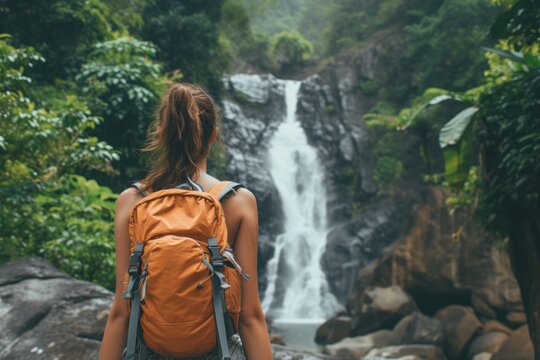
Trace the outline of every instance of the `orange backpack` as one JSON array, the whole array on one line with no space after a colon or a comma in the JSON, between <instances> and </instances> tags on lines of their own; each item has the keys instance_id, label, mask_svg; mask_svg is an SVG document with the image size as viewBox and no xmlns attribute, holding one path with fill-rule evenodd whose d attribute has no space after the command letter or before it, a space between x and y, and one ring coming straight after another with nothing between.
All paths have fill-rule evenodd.
<instances>
[{"instance_id":1,"label":"orange backpack","mask_svg":"<svg viewBox=\"0 0 540 360\"><path fill-rule=\"evenodd\" d=\"M123 360L135 359L138 353L148 348L165 357L196 357L208 353L217 345L220 359L230 359L228 340L237 331L240 312L240 278L249 279L235 260L232 249L228 245L228 238L223 209L220 202L226 195L243 185L226 181L218 183L207 192L203 191L202 187L188 178L187 182L170 189L161 190L148 194L143 192L139 183L131 184L146 196L135 204L129 217L129 235L131 246L131 255L129 267L124 279L127 284L124 294L130 305L130 313L127 344Z\"/></svg>"}]
</instances>

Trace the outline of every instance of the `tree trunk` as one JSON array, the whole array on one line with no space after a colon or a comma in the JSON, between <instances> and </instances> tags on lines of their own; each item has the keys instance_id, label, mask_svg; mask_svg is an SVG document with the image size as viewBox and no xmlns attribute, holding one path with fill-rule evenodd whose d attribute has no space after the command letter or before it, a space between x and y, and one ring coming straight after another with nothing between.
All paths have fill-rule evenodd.
<instances>
[{"instance_id":1,"label":"tree trunk","mask_svg":"<svg viewBox=\"0 0 540 360\"><path fill-rule=\"evenodd\" d=\"M516 226L510 238L509 245L509 250L513 271L519 284L532 342L535 349L535 359L540 360L540 220L537 215L529 215L516 222Z\"/></svg>"}]
</instances>

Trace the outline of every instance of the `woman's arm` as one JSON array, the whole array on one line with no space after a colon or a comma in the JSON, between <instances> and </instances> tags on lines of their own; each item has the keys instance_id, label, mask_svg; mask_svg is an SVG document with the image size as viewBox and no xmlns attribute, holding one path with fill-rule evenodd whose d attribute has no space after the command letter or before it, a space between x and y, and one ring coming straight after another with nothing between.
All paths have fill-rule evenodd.
<instances>
[{"instance_id":1,"label":"woman's arm","mask_svg":"<svg viewBox=\"0 0 540 360\"><path fill-rule=\"evenodd\" d=\"M236 234L230 234L233 239L235 257L243 268L251 277L249 281L242 280L241 291L241 304L242 310L240 316L239 331L244 347L248 359L267 360L272 360L272 352L264 315L262 309L259 298L257 273L258 227L258 218L256 198L249 190L241 188L234 197L234 201L226 202L227 212L236 215L226 219L237 222Z\"/></svg>"},{"instance_id":2,"label":"woman's arm","mask_svg":"<svg viewBox=\"0 0 540 360\"><path fill-rule=\"evenodd\" d=\"M128 268L130 253L130 245L128 231L129 214L133 206L140 198L136 189L132 188L128 188L120 194L117 200L115 213L114 230L116 246L116 284L114 300L110 311L105 329L99 357L100 360L120 360L122 352L125 346L126 342L129 313L127 304L122 295L123 291L123 277Z\"/></svg>"}]
</instances>

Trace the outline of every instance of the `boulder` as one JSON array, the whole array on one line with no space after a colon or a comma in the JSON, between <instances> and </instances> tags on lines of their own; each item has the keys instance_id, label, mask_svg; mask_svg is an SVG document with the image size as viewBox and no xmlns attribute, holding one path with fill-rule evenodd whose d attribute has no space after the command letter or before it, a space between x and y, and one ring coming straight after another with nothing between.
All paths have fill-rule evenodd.
<instances>
[{"instance_id":1,"label":"boulder","mask_svg":"<svg viewBox=\"0 0 540 360\"><path fill-rule=\"evenodd\" d=\"M498 316L497 315L494 309L489 306L485 301L476 294L473 294L471 300L472 306L478 315L488 319L494 319Z\"/></svg>"},{"instance_id":2,"label":"boulder","mask_svg":"<svg viewBox=\"0 0 540 360\"><path fill-rule=\"evenodd\" d=\"M534 349L529 333L528 326L524 325L511 334L507 341L501 346L498 352L493 355L492 360L534 360Z\"/></svg>"},{"instance_id":3,"label":"boulder","mask_svg":"<svg viewBox=\"0 0 540 360\"><path fill-rule=\"evenodd\" d=\"M351 306L358 302L366 288L374 286L384 287L394 285L400 286L412 296L423 313L431 315L448 305L457 304L472 305L473 295L477 304L481 304L483 313L491 317L494 311L500 313L523 310L518 284L512 273L508 255L494 247L491 237L479 224L473 221L466 221L466 214L458 213L451 215L446 204L448 192L440 187L426 187L420 193L419 204L414 212L413 219L405 235L395 243L383 251L379 258L359 272L347 303ZM459 231L460 236L452 238Z\"/></svg>"},{"instance_id":4,"label":"boulder","mask_svg":"<svg viewBox=\"0 0 540 360\"><path fill-rule=\"evenodd\" d=\"M438 311L435 317L442 322L444 337L444 348L449 358L454 359L461 358L466 347L471 340L480 330L482 325L475 315L472 308L454 305Z\"/></svg>"},{"instance_id":5,"label":"boulder","mask_svg":"<svg viewBox=\"0 0 540 360\"><path fill-rule=\"evenodd\" d=\"M514 327L518 327L525 324L527 321L524 311L510 311L505 317L506 322L510 325Z\"/></svg>"},{"instance_id":6,"label":"boulder","mask_svg":"<svg viewBox=\"0 0 540 360\"><path fill-rule=\"evenodd\" d=\"M286 344L284 340L282 335L278 333L269 333L270 343L274 344L281 345L285 346Z\"/></svg>"},{"instance_id":7,"label":"boulder","mask_svg":"<svg viewBox=\"0 0 540 360\"><path fill-rule=\"evenodd\" d=\"M428 317L416 311L415 313L404 318L397 324L393 331L397 334L402 334L402 344L433 345L441 348L443 344L443 332L442 323L437 319Z\"/></svg>"},{"instance_id":8,"label":"boulder","mask_svg":"<svg viewBox=\"0 0 540 360\"><path fill-rule=\"evenodd\" d=\"M76 280L60 272L45 260L38 258L29 258L6 264L0 267L0 312L2 320L0 324L0 360L38 360L68 359L93 360L97 358L104 329L113 297L111 292L92 283Z\"/></svg>"},{"instance_id":9,"label":"boulder","mask_svg":"<svg viewBox=\"0 0 540 360\"><path fill-rule=\"evenodd\" d=\"M323 349L324 353L340 358L347 359L362 359L371 349L400 344L402 338L388 330L381 330L371 334L362 336L346 338L334 344L328 345Z\"/></svg>"},{"instance_id":10,"label":"boulder","mask_svg":"<svg viewBox=\"0 0 540 360\"><path fill-rule=\"evenodd\" d=\"M349 309L352 319L352 334L363 335L379 329L391 329L405 316L410 314L417 310L417 308L412 298L398 286L391 286L386 288L378 287L371 287L366 289L356 303L351 304Z\"/></svg>"},{"instance_id":11,"label":"boulder","mask_svg":"<svg viewBox=\"0 0 540 360\"><path fill-rule=\"evenodd\" d=\"M428 345L403 345L399 346L393 346L376 349L371 350L363 359L364 360L400 359L442 360L447 360L443 352L439 347Z\"/></svg>"},{"instance_id":12,"label":"boulder","mask_svg":"<svg viewBox=\"0 0 540 360\"><path fill-rule=\"evenodd\" d=\"M508 340L509 336L502 332L490 332L481 335L474 339L469 348L467 358L472 358L476 355L482 353L488 353L492 354L496 353L507 340Z\"/></svg>"},{"instance_id":13,"label":"boulder","mask_svg":"<svg viewBox=\"0 0 540 360\"><path fill-rule=\"evenodd\" d=\"M343 339L349 335L351 331L351 318L347 316L337 316L324 322L317 330L315 336L315 342L321 344L332 344L337 342Z\"/></svg>"},{"instance_id":14,"label":"boulder","mask_svg":"<svg viewBox=\"0 0 540 360\"><path fill-rule=\"evenodd\" d=\"M513 330L508 327L500 322L496 320L492 320L488 321L482 325L483 331L484 333L495 332L500 332L504 333L508 335L512 334Z\"/></svg>"}]
</instances>

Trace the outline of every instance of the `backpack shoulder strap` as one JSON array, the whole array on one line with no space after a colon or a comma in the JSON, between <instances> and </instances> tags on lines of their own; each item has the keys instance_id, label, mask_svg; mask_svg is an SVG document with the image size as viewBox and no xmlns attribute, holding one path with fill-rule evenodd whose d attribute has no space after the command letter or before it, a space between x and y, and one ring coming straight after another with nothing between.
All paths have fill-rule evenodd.
<instances>
[{"instance_id":1,"label":"backpack shoulder strap","mask_svg":"<svg viewBox=\"0 0 540 360\"><path fill-rule=\"evenodd\" d=\"M142 189L142 184L139 182L135 182L131 184L130 187L133 187L137 189L139 193L145 197L149 195L147 192Z\"/></svg>"},{"instance_id":2,"label":"backpack shoulder strap","mask_svg":"<svg viewBox=\"0 0 540 360\"><path fill-rule=\"evenodd\" d=\"M227 195L231 192L235 192L237 188L243 187L243 185L239 183L228 181L221 181L212 187L208 192L220 201Z\"/></svg>"}]
</instances>

